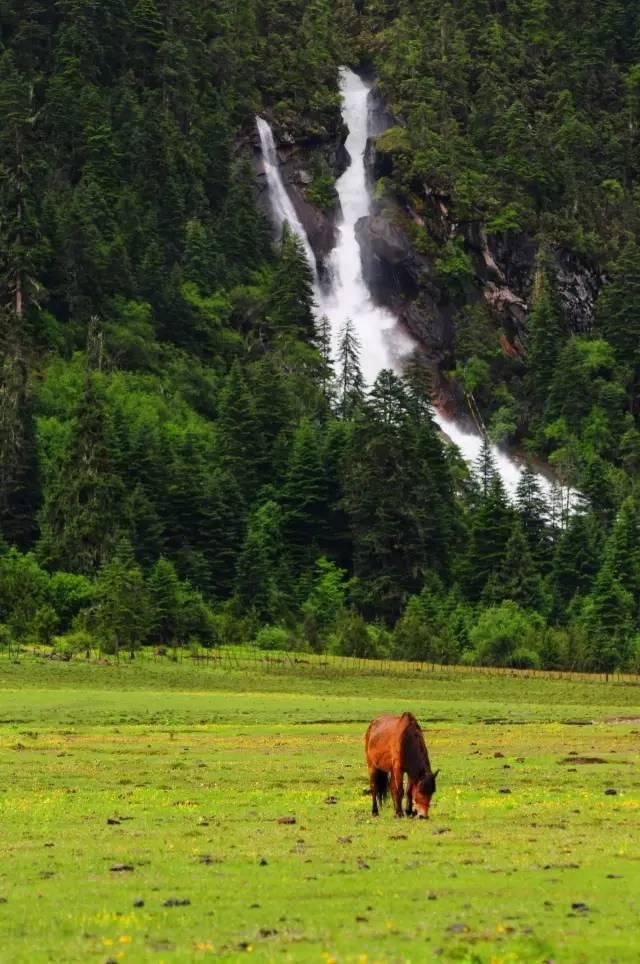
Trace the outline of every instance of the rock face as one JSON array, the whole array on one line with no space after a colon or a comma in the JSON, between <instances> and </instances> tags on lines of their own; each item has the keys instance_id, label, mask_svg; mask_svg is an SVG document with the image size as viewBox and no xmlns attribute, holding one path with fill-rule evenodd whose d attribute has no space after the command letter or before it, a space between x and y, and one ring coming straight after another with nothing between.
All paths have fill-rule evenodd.
<instances>
[{"instance_id":1,"label":"rock face","mask_svg":"<svg viewBox=\"0 0 640 964\"><path fill-rule=\"evenodd\" d=\"M320 208L307 199L307 190L314 182L314 172L319 165L337 178L346 168L350 160L344 146L347 134L339 113L322 124L289 112L283 115L274 115L267 110L264 115L271 124L278 149L282 178L297 214L304 227L321 271L328 255L336 243L339 206L337 198L332 207ZM265 214L270 214L268 194L259 141L256 133L253 139L259 205Z\"/></svg>"},{"instance_id":2,"label":"rock face","mask_svg":"<svg viewBox=\"0 0 640 964\"><path fill-rule=\"evenodd\" d=\"M487 236L481 221L454 223L451 211L451 198L425 183L421 199L421 215L386 196L373 204L370 216L358 222L357 231L362 253L364 274L376 300L392 308L423 347L446 394L446 380L438 377L455 364L456 315L460 308L454 304L445 284L439 283L435 263L447 241L454 239L461 244L472 268L471 275L464 280L464 304L488 304L495 319L498 337L504 354L514 357L526 352L528 317L539 252L537 241L522 233L506 233ZM586 333L592 328L596 298L604 279L596 268L565 247L557 246L549 254L551 280L570 333ZM372 100L375 112L374 135L369 139L365 159L372 186L393 173L394 156L386 141L375 137L392 126L400 128L403 120L391 117L378 94ZM414 225L418 226L431 242L416 249ZM455 400L451 395L447 405L455 407ZM434 254L419 253L424 249Z\"/></svg>"}]
</instances>

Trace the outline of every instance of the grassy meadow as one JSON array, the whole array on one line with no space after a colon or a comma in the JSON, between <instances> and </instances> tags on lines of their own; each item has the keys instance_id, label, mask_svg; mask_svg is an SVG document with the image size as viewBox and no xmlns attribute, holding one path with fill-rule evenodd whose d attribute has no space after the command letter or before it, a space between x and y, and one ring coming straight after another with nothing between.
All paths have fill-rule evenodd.
<instances>
[{"instance_id":1,"label":"grassy meadow","mask_svg":"<svg viewBox=\"0 0 640 964\"><path fill-rule=\"evenodd\" d=\"M525 962L637 962L640 948L640 686L632 683L446 673L381 676L303 666L256 672L138 659L116 665L61 663L27 657L0 663L0 962L23 963L241 960L339 962L410 961ZM379 819L371 818L362 739L368 721L380 712L411 709L424 726L433 766L442 768L429 822L394 818L388 805Z\"/></svg>"}]
</instances>

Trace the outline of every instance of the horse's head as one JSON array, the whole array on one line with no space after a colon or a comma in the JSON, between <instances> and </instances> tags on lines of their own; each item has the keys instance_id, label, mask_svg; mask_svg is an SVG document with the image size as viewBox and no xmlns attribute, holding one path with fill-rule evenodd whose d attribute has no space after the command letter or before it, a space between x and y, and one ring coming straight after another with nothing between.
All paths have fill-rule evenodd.
<instances>
[{"instance_id":1,"label":"horse's head","mask_svg":"<svg viewBox=\"0 0 640 964\"><path fill-rule=\"evenodd\" d=\"M433 773L429 772L417 783L414 785L413 794L413 802L419 818L428 819L429 811L432 796L436 791L436 777L440 771L437 770Z\"/></svg>"}]
</instances>

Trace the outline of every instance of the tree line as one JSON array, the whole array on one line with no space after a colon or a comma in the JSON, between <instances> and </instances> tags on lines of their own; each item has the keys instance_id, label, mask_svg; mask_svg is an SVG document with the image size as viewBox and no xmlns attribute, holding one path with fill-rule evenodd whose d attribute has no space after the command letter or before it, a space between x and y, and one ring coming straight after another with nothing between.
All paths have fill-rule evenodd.
<instances>
[{"instance_id":1,"label":"tree line","mask_svg":"<svg viewBox=\"0 0 640 964\"><path fill-rule=\"evenodd\" d=\"M502 665L604 669L639 665L637 450L633 321L637 261L630 243L611 248L615 261L599 307L602 329L579 337L567 334L543 264L530 321L529 359L512 379L485 346L496 331L460 306L460 330L497 381L483 407L489 416L510 405L513 384L526 384L532 407L526 435L554 462L564 484L578 484L585 504L568 515L561 496L548 506L532 472L525 472L515 501L508 500L487 445L472 472L433 425L427 369L417 356L402 377L383 370L372 387L363 384L355 331L347 324L333 358L327 322L316 317L310 271L298 241L286 230L276 243L255 202L253 114L266 106L320 140L339 128L337 66L375 56L383 34L392 43L384 85L416 98L414 73L401 85L402 33L413 14L404 4L386 5L267 0L168 3L164 0L5 1L0 12L0 290L0 642L53 642L63 650L135 651L140 647L256 641L260 646ZM420 64L424 104L430 103L432 68ZM394 175L394 192L408 191L413 173ZM623 191L632 193L632 152ZM460 44L446 52L453 71ZM464 164L457 151L452 176Z\"/></svg>"}]
</instances>

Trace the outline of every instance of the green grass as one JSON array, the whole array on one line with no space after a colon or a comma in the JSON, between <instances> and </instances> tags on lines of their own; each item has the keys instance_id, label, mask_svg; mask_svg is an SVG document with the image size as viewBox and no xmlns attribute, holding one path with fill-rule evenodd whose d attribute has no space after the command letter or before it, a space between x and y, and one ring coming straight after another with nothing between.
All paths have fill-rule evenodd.
<instances>
[{"instance_id":1,"label":"green grass","mask_svg":"<svg viewBox=\"0 0 640 964\"><path fill-rule=\"evenodd\" d=\"M61 664L24 658L0 664L0 905L0 961L15 962L246 960L307 961L637 961L640 936L640 775L640 687L630 684L452 673L381 676L338 673L307 666L254 673L140 659L115 665ZM366 723L379 712L412 709L425 726L433 764L442 770L430 822L393 819L389 806L377 820L370 817L362 743ZM164 906L172 899L191 901L183 906ZM295 816L296 824L277 823L284 816Z\"/></svg>"}]
</instances>

